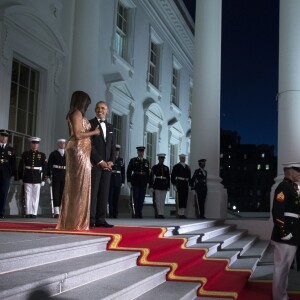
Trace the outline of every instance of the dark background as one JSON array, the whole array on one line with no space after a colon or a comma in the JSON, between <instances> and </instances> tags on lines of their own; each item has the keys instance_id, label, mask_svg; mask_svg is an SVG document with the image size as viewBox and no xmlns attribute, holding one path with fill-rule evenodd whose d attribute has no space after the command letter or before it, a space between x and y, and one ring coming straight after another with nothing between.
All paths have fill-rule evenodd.
<instances>
[{"instance_id":1,"label":"dark background","mask_svg":"<svg viewBox=\"0 0 300 300\"><path fill-rule=\"evenodd\" d=\"M279 35L279 0L222 0L222 57L221 70L221 129L235 131L240 135L242 144L266 144L275 146L275 152L277 156L277 106L276 97L278 89L278 57ZM195 13L195 0L183 0L194 19Z\"/></svg>"}]
</instances>

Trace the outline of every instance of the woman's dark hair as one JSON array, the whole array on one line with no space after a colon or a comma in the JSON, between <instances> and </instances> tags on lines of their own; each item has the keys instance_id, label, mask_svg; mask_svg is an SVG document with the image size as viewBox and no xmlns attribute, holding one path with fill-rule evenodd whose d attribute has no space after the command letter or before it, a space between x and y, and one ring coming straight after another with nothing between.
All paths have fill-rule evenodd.
<instances>
[{"instance_id":1,"label":"woman's dark hair","mask_svg":"<svg viewBox=\"0 0 300 300\"><path fill-rule=\"evenodd\" d=\"M68 113L67 114L66 119L69 119L67 118L75 112L73 111L79 110L82 114L82 116L84 116L87 109L91 102L90 96L86 93L82 91L77 91L73 92L70 103L70 108Z\"/></svg>"}]
</instances>

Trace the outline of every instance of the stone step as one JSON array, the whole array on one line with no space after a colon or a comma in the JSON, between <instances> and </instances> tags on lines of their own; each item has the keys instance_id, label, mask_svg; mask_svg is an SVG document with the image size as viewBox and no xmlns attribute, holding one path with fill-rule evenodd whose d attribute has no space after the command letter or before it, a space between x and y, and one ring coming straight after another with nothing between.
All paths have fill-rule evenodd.
<instances>
[{"instance_id":1,"label":"stone step","mask_svg":"<svg viewBox=\"0 0 300 300\"><path fill-rule=\"evenodd\" d=\"M262 240L257 240L251 247L244 252L242 253L242 257L259 257L260 259L261 260L268 248L270 241Z\"/></svg>"},{"instance_id":2,"label":"stone step","mask_svg":"<svg viewBox=\"0 0 300 300\"><path fill-rule=\"evenodd\" d=\"M183 234L192 232L206 228L210 228L219 224L223 222L222 220L202 220L200 221L195 223L183 224L179 225L181 226L176 227L173 233L175 235L179 234Z\"/></svg>"},{"instance_id":3,"label":"stone step","mask_svg":"<svg viewBox=\"0 0 300 300\"><path fill-rule=\"evenodd\" d=\"M230 251L235 250L239 251L241 255L251 247L257 241L258 237L253 235L249 235L245 236L244 235L235 241L229 244L224 247L222 247L222 250L226 251Z\"/></svg>"},{"instance_id":4,"label":"stone step","mask_svg":"<svg viewBox=\"0 0 300 300\"><path fill-rule=\"evenodd\" d=\"M200 283L186 282L182 282L166 281L153 289L134 299L137 300L152 300L156 299L171 300L191 300L196 298L198 288L200 287Z\"/></svg>"},{"instance_id":5,"label":"stone step","mask_svg":"<svg viewBox=\"0 0 300 300\"><path fill-rule=\"evenodd\" d=\"M131 268L92 282L58 294L51 298L56 299L73 300L80 300L85 299L94 300L103 299L101 300L116 299L126 300L135 299L145 293L155 288L159 285L165 282L167 273L170 268L160 267L144 267L136 266Z\"/></svg>"},{"instance_id":6,"label":"stone step","mask_svg":"<svg viewBox=\"0 0 300 300\"><path fill-rule=\"evenodd\" d=\"M17 240L13 237L20 237L20 233L1 233L2 238L0 245L0 274L3 273L25 268L58 261L90 254L106 250L107 244L110 239L109 237L100 237L90 236L49 234L29 233L23 233L21 238Z\"/></svg>"},{"instance_id":7,"label":"stone step","mask_svg":"<svg viewBox=\"0 0 300 300\"><path fill-rule=\"evenodd\" d=\"M209 242L216 243L216 242L220 243L220 248L223 249L229 245L230 245L235 242L236 242L247 234L247 231L245 230L232 230L234 231L227 232L223 234L218 235L208 239L205 239L205 242Z\"/></svg>"},{"instance_id":8,"label":"stone step","mask_svg":"<svg viewBox=\"0 0 300 300\"><path fill-rule=\"evenodd\" d=\"M32 290L36 290L42 288L48 291L53 295L61 292L105 277L136 266L136 263L139 253L136 252L110 251L101 252L51 263L3 274L0 275L0 299L23 299L27 297Z\"/></svg>"}]
</instances>

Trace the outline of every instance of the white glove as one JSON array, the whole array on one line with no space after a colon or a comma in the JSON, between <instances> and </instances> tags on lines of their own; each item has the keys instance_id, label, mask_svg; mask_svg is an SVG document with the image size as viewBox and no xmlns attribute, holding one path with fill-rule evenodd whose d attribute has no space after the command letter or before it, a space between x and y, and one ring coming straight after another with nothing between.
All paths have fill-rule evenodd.
<instances>
[{"instance_id":1,"label":"white glove","mask_svg":"<svg viewBox=\"0 0 300 300\"><path fill-rule=\"evenodd\" d=\"M49 178L47 178L47 182L50 186L51 182L51 179Z\"/></svg>"},{"instance_id":2,"label":"white glove","mask_svg":"<svg viewBox=\"0 0 300 300\"><path fill-rule=\"evenodd\" d=\"M124 183L122 183L121 186L122 189L124 187Z\"/></svg>"},{"instance_id":3,"label":"white glove","mask_svg":"<svg viewBox=\"0 0 300 300\"><path fill-rule=\"evenodd\" d=\"M173 185L174 190L176 193L177 190L176 185Z\"/></svg>"},{"instance_id":4,"label":"white glove","mask_svg":"<svg viewBox=\"0 0 300 300\"><path fill-rule=\"evenodd\" d=\"M290 232L287 236L281 238L281 240L286 241L290 240L293 236Z\"/></svg>"},{"instance_id":5,"label":"white glove","mask_svg":"<svg viewBox=\"0 0 300 300\"><path fill-rule=\"evenodd\" d=\"M127 182L128 187L131 188L131 183L129 182Z\"/></svg>"},{"instance_id":6,"label":"white glove","mask_svg":"<svg viewBox=\"0 0 300 300\"><path fill-rule=\"evenodd\" d=\"M45 181L42 181L41 184L41 186L44 186L45 185Z\"/></svg>"}]
</instances>

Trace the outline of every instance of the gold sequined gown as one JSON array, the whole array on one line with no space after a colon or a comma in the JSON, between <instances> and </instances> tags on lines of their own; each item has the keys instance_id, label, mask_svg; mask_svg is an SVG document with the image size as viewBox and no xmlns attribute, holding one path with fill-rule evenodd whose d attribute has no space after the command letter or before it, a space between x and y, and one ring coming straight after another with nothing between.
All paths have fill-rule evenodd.
<instances>
[{"instance_id":1,"label":"gold sequined gown","mask_svg":"<svg viewBox=\"0 0 300 300\"><path fill-rule=\"evenodd\" d=\"M91 178L91 164L90 160L91 148L91 141L89 137L87 138L76 140L73 135L73 131L70 122L68 122L70 127L71 135L66 145L65 151L66 159L66 170L65 185L63 194L58 222L56 229L61 230L89 230L90 208ZM90 131L90 122L85 118L83 118L82 125L82 132Z\"/></svg>"}]
</instances>

